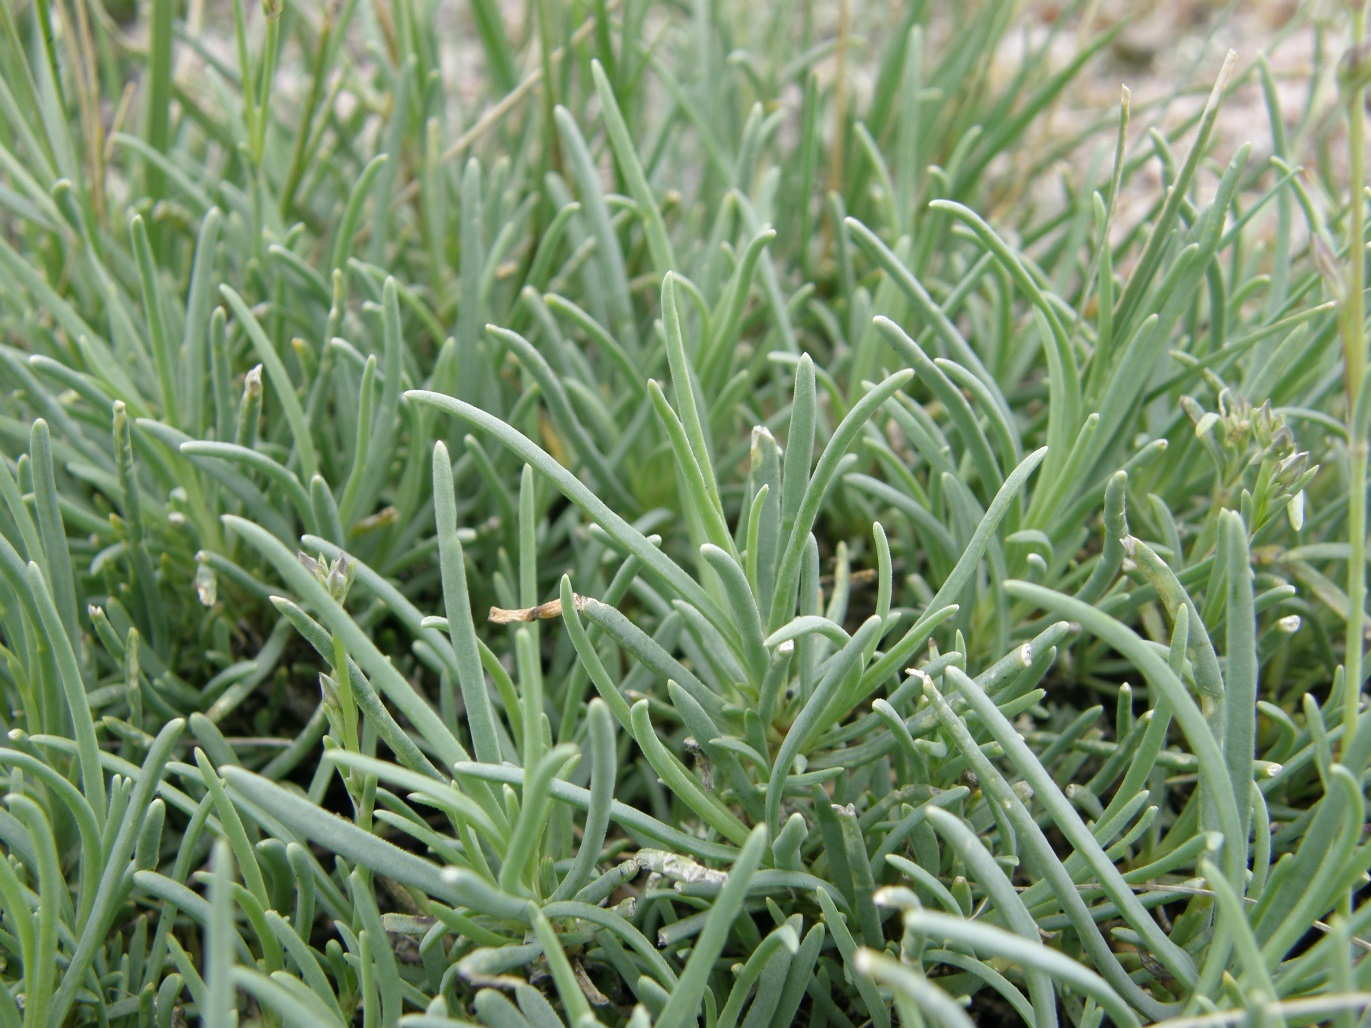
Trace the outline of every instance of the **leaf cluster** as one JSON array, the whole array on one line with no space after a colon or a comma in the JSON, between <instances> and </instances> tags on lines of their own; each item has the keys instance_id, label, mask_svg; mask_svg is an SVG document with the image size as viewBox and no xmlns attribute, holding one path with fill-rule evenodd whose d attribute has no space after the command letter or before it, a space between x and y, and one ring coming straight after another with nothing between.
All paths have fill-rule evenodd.
<instances>
[{"instance_id":1,"label":"leaf cluster","mask_svg":"<svg viewBox=\"0 0 1371 1028\"><path fill-rule=\"evenodd\" d=\"M0 722L0 1027L40 1025L591 1025L963 1025L1007 1011L1033 1025L1355 1022L1370 998L1364 788L1371 734L1343 672L1349 494L1341 287L1328 272L1351 248L1336 184L1295 170L1290 145L1319 114L1282 111L1268 66L1225 63L1199 113L1177 125L1128 101L1063 140L1043 128L1114 32L1083 32L1065 62L1056 43L1084 23L1074 6L1009 59L1022 28L1014 4L981 3L955 17L937 5L768 5L473 0L457 14L433 3L145 4L131 26L100 2L0 6ZM1224 97L1250 80L1266 95L1270 138L1216 154ZM1164 183L1140 217L1122 202L1150 166Z\"/></svg>"}]
</instances>

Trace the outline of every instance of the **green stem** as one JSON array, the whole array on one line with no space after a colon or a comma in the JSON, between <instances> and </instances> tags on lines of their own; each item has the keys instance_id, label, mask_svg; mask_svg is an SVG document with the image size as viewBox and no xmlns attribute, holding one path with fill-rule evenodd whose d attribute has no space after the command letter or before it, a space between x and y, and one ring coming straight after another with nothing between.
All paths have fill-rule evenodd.
<instances>
[{"instance_id":1,"label":"green stem","mask_svg":"<svg viewBox=\"0 0 1371 1028\"><path fill-rule=\"evenodd\" d=\"M1344 728L1343 753L1352 752L1361 697L1366 584L1365 563L1368 442L1364 422L1356 414L1367 362L1364 305L1365 270L1364 203L1366 169L1364 115L1366 79L1359 66L1350 69L1347 103L1350 161L1348 276L1341 321L1347 392L1349 483L1349 527L1348 595L1343 722ZM1365 7L1357 4L1352 13L1352 52L1354 65L1360 65L1367 18Z\"/></svg>"}]
</instances>

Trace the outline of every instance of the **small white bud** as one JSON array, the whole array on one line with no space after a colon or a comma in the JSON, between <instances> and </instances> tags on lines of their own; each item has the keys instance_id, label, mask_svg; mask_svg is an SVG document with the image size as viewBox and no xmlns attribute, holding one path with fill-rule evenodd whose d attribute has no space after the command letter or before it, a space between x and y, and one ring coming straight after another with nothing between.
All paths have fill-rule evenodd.
<instances>
[{"instance_id":1,"label":"small white bud","mask_svg":"<svg viewBox=\"0 0 1371 1028\"><path fill-rule=\"evenodd\" d=\"M1305 505L1305 494L1302 490L1293 495L1286 507L1287 518L1293 529L1298 533L1302 528L1304 523Z\"/></svg>"},{"instance_id":2,"label":"small white bud","mask_svg":"<svg viewBox=\"0 0 1371 1028\"><path fill-rule=\"evenodd\" d=\"M1197 437L1202 437L1212 432L1215 425L1221 420L1218 414L1211 412L1205 412L1195 425L1194 431Z\"/></svg>"}]
</instances>

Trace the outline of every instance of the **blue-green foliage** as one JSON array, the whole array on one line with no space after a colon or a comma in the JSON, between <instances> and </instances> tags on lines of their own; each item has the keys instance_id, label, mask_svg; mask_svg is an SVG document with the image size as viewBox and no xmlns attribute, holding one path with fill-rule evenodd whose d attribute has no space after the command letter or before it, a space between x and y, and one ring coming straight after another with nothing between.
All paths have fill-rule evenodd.
<instances>
[{"instance_id":1,"label":"blue-green foliage","mask_svg":"<svg viewBox=\"0 0 1371 1028\"><path fill-rule=\"evenodd\" d=\"M1363 795L1371 738L1342 677L1348 514L1337 248L1318 216L1338 187L1295 175L1269 70L1225 63L1205 109L1169 135L1127 104L1057 151L1035 131L1112 37L1086 37L1065 65L1052 59L1077 10L1011 60L1014 4L984 4L962 25L937 5L855 5L833 25L828 4L474 3L191 5L155 1L122 26L98 3L0 7L0 719L8 733L0 754L0 1025L591 1025L965 1024L1014 1012L1031 1025L1349 1021L1368 1002ZM1266 84L1276 157L1212 151L1225 95L1251 77ZM1140 220L1120 201L1153 162L1166 186ZM1069 151L1062 198L1041 190Z\"/></svg>"}]
</instances>

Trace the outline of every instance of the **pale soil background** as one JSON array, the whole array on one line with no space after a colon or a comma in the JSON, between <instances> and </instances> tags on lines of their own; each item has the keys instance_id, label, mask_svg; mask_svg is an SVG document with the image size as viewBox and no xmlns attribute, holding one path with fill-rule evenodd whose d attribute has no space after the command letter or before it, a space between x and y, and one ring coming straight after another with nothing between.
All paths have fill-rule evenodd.
<instances>
[{"instance_id":1,"label":"pale soil background","mask_svg":"<svg viewBox=\"0 0 1371 1028\"><path fill-rule=\"evenodd\" d=\"M1305 168L1305 180L1317 200L1322 192L1319 183L1324 176L1345 188L1346 166L1345 140L1335 78L1337 63L1347 48L1347 7L1336 0L1252 0L1220 3L1209 0L1160 0L1154 4L1129 0L1105 0L1097 5L1092 19L1076 28L1081 41L1090 37L1090 30L1124 23L1112 45L1088 66L1051 117L1036 128L1039 136L1070 135L1118 104L1122 86L1131 92L1130 152L1148 146L1147 130L1155 125L1169 134L1203 106L1229 49L1236 55L1231 79L1239 83L1224 101L1215 130L1208 186L1244 142L1253 143L1248 169L1268 166L1273 151L1270 113L1254 68L1261 59L1269 65L1284 123L1290 162ZM1151 202L1161 184L1159 169L1153 161L1121 197L1124 223L1130 209ZM1024 3L1025 35L1044 34L1061 12L1062 4L1047 0ZM1069 59L1074 36L1065 33L1054 47L1060 61ZM1185 154L1189 136L1172 142L1179 158Z\"/></svg>"},{"instance_id":2,"label":"pale soil background","mask_svg":"<svg viewBox=\"0 0 1371 1028\"><path fill-rule=\"evenodd\" d=\"M1326 182L1345 196L1346 152L1335 79L1336 65L1347 47L1347 0L1087 0L1083 5L1057 0L932 0L927 46L934 49L969 20L1013 1L1017 19L1000 50L1004 63L990 74L1012 77L1027 53L1037 53L1047 41L1047 65L1062 67L1098 32L1120 25L1115 40L1091 61L1063 95L1030 129L1019 152L990 165L995 201L983 213L994 223L1001 209L1027 200L1050 212L1065 186L1095 188L1108 176L1123 86L1132 94L1127 153L1132 157L1153 152L1148 130L1161 129L1180 161L1189 149L1191 134L1177 131L1202 107L1230 49L1236 56L1231 78L1237 84L1223 103L1208 163L1195 182L1200 201L1206 201L1225 165L1243 142L1252 142L1248 173L1269 168L1273 150L1270 113L1254 70L1261 59L1270 67L1285 126L1290 163L1301 166L1311 199L1326 212L1341 204L1327 195ZM480 106L486 67L468 0L435 0L416 9L431 12L433 30L440 39L448 106L443 133L455 141L504 115ZM876 69L863 63L862 39L897 30L909 5L881 0L818 0L810 5L816 38L835 38L845 12L854 41L843 69L845 87L859 105L872 86ZM235 64L231 6L221 0L188 0L185 41L177 61L180 80L191 91L199 89L206 55ZM1127 181L1113 225L1119 233L1144 218L1161 194L1161 168L1152 159ZM725 18L733 14L739 48L774 46L775 10L767 6L728 8L734 0L716 0ZM307 94L307 61L288 44L278 74L276 97L284 103ZM526 36L531 0L504 0L507 32L518 48ZM529 52L522 70L527 79L511 109L538 103L537 57ZM357 16L378 25L389 20L390 0L361 0ZM649 40L672 30L662 12L650 9L645 27ZM779 101L793 116L781 134L797 129L800 94L792 88ZM369 102L365 85L358 93L343 87L336 101L343 107ZM832 82L839 64L832 54L814 66L822 81ZM1043 153L1056 154L1049 174L1026 175L1026 167L1040 168ZM302 16L317 20L325 2L297 4ZM365 69L372 56L360 47L353 50L354 67ZM250 31L261 32L263 18L251 4ZM573 111L583 124L592 124L598 111ZM1277 173L1268 170L1253 188L1267 189ZM670 19L687 21L689 4L680 4ZM796 2L792 22L798 27L806 5ZM136 21L127 30L135 41L142 29Z\"/></svg>"},{"instance_id":3,"label":"pale soil background","mask_svg":"<svg viewBox=\"0 0 1371 1028\"><path fill-rule=\"evenodd\" d=\"M1201 107L1228 50L1236 52L1235 77L1248 79L1226 100L1216 136L1215 158L1223 160L1244 140L1254 142L1254 160L1270 155L1268 113L1255 78L1247 74L1261 57L1269 63L1289 127L1304 119L1309 129L1325 132L1337 119L1334 67L1346 48L1347 0L1088 0L1083 6L1059 0L940 0L931 4L930 46L991 7L1010 1L1017 9L1017 22L1002 47L1008 75L1027 48L1036 49L1057 25L1050 53L1053 64L1063 64L1098 31L1123 24L1112 44L1089 64L1046 120L1035 126L1035 143L1075 134L1090 123L1113 120L1123 85L1131 91L1133 116L1130 138L1136 145L1151 125L1174 126ZM431 11L435 34L457 44L443 46L444 76L457 110L453 126L469 127L483 112L470 107L486 71L468 0L437 0L416 8ZM895 28L906 13L907 4L882 0L827 0L814 4L817 35L835 34L841 5L845 4L854 36ZM234 63L231 6L218 0L189 0L186 9L187 36L228 64ZM517 46L525 36L530 0L504 0L507 31ZM283 92L306 88L305 68L287 48L280 70ZM862 67L860 48L852 52L846 69L850 87L857 96L870 87L874 69ZM181 51L178 71L192 88L200 65L193 46ZM388 20L389 0L362 0L358 16ZM298 11L313 21L330 1L294 3ZM262 20L250 4L250 31L260 32ZM820 74L833 73L832 59L816 66ZM1296 133L1289 142L1297 155L1302 141ZM748 19L739 19L740 35L750 31ZM648 37L660 21L650 12ZM128 25L131 37L141 36L140 24ZM769 15L752 19L754 23L772 23ZM797 25L803 4L795 3Z\"/></svg>"}]
</instances>

